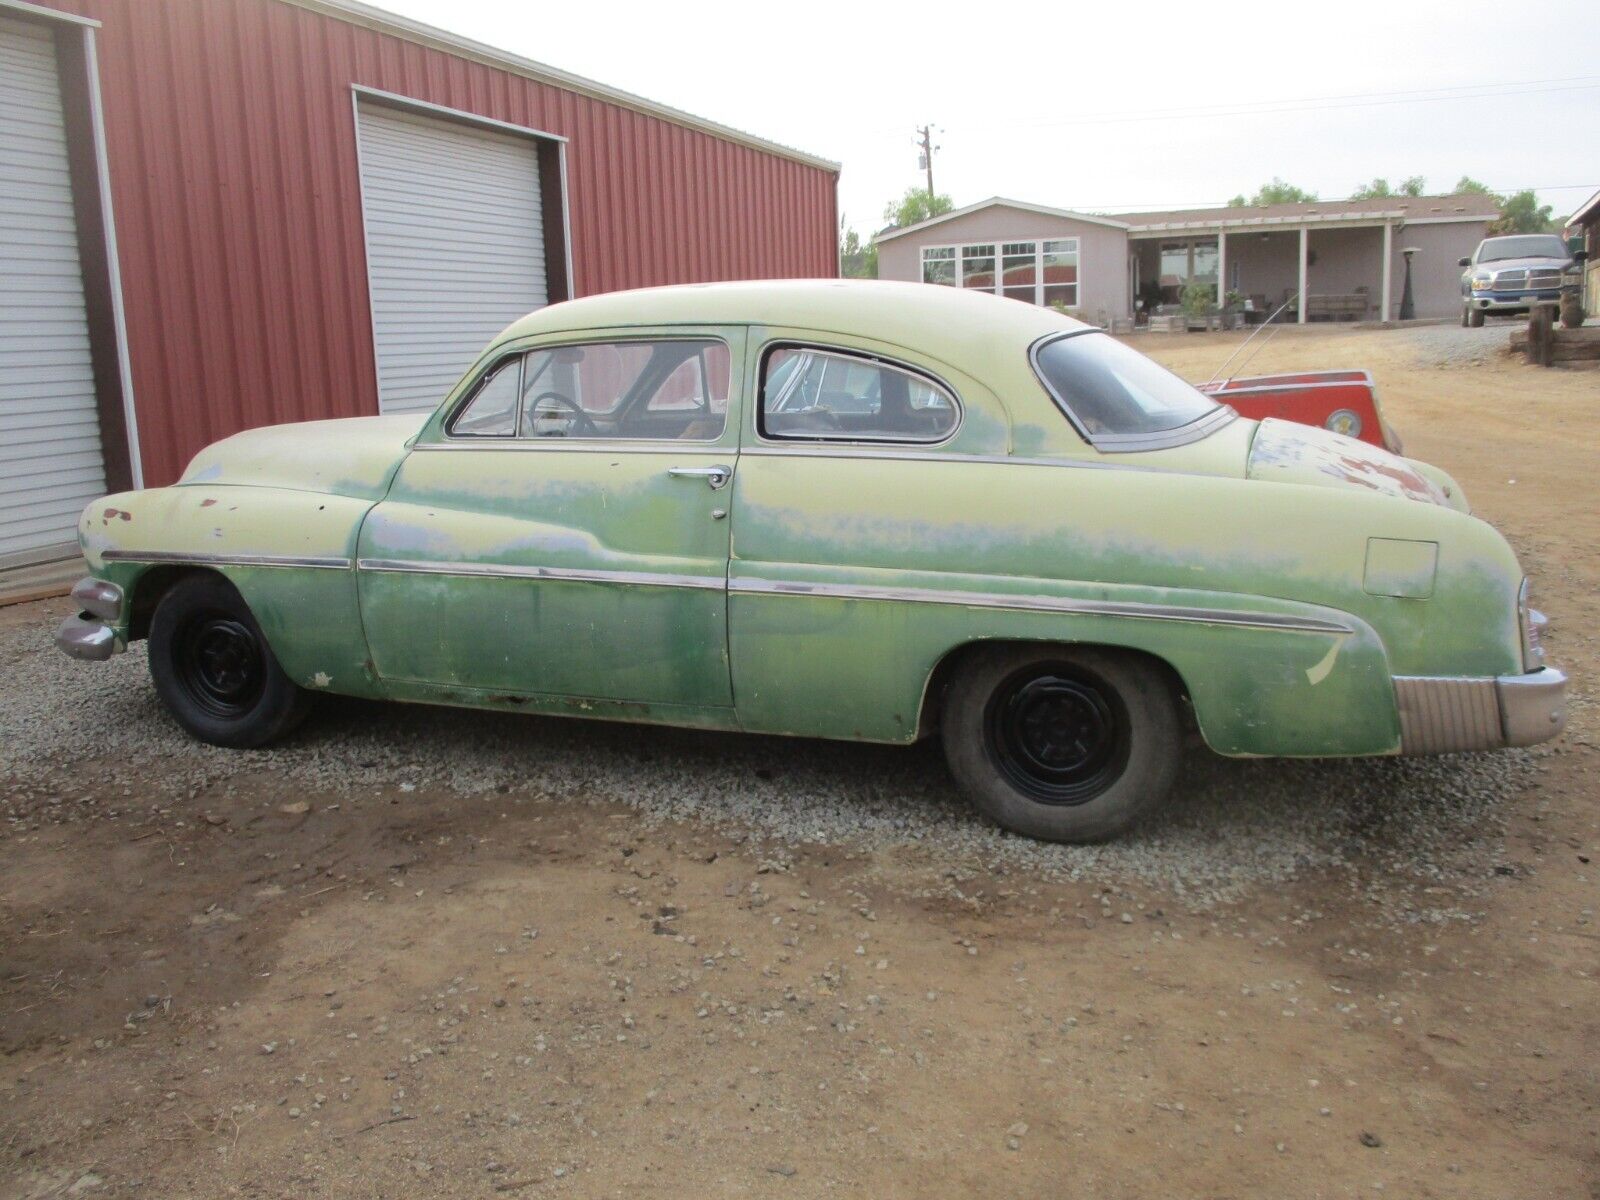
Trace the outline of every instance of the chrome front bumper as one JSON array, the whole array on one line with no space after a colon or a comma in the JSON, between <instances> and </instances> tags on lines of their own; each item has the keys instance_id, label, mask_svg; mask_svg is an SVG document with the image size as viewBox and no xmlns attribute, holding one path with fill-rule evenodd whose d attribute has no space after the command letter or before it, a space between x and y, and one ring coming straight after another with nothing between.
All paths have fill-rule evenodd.
<instances>
[{"instance_id":1,"label":"chrome front bumper","mask_svg":"<svg viewBox=\"0 0 1600 1200\"><path fill-rule=\"evenodd\" d=\"M114 622L122 615L123 591L115 585L91 577L80 581L71 591L72 598L79 603L83 611L64 620L57 629L55 637L56 647L69 657L84 661L104 661L126 648L108 622Z\"/></svg>"},{"instance_id":2,"label":"chrome front bumper","mask_svg":"<svg viewBox=\"0 0 1600 1200\"><path fill-rule=\"evenodd\" d=\"M1548 667L1521 675L1483 678L1457 677L1395 677L1394 683L1401 727L1401 753L1410 755L1482 750L1531 745L1556 737L1567 724L1567 676L1557 668Z\"/></svg>"},{"instance_id":3,"label":"chrome front bumper","mask_svg":"<svg viewBox=\"0 0 1600 1200\"><path fill-rule=\"evenodd\" d=\"M1560 289L1536 289L1518 293L1475 293L1470 303L1472 307L1489 312L1512 311L1527 311L1532 304L1560 302Z\"/></svg>"}]
</instances>

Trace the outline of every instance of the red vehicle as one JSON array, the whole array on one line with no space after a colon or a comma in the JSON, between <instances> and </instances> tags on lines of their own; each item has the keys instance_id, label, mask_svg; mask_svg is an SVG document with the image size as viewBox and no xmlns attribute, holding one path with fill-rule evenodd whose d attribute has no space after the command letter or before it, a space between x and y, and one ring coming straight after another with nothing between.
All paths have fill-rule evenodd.
<instances>
[{"instance_id":1,"label":"red vehicle","mask_svg":"<svg viewBox=\"0 0 1600 1200\"><path fill-rule=\"evenodd\" d=\"M1333 370L1235 378L1198 384L1199 389L1236 409L1243 416L1255 419L1273 417L1321 427L1378 446L1398 454L1403 449L1399 438L1383 419L1371 373L1364 370Z\"/></svg>"}]
</instances>

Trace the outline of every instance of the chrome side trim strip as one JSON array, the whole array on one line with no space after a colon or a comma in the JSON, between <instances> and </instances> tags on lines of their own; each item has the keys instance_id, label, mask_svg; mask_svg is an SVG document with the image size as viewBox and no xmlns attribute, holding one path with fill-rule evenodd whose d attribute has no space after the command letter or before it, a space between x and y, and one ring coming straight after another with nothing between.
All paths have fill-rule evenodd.
<instances>
[{"instance_id":1,"label":"chrome side trim strip","mask_svg":"<svg viewBox=\"0 0 1600 1200\"><path fill-rule=\"evenodd\" d=\"M878 588L856 585L818 584L732 578L728 589L735 593L798 596L922 603L1033 612L1066 613L1342 635L1354 633L1353 627L1333 621L1271 613L1150 604L1141 602L1098 601L1040 595L1002 594L919 588Z\"/></svg>"},{"instance_id":2,"label":"chrome side trim strip","mask_svg":"<svg viewBox=\"0 0 1600 1200\"><path fill-rule=\"evenodd\" d=\"M276 567L349 570L352 566L352 559L344 557L253 555L232 555L155 551L123 550L112 549L102 552L102 558L107 561L123 561L211 566Z\"/></svg>"},{"instance_id":3,"label":"chrome side trim strip","mask_svg":"<svg viewBox=\"0 0 1600 1200\"><path fill-rule=\"evenodd\" d=\"M597 570L525 565L362 558L357 561L357 568L363 571L467 577L527 579L566 582L581 582L722 591L725 587L726 580L719 576L696 576L646 572Z\"/></svg>"}]
</instances>

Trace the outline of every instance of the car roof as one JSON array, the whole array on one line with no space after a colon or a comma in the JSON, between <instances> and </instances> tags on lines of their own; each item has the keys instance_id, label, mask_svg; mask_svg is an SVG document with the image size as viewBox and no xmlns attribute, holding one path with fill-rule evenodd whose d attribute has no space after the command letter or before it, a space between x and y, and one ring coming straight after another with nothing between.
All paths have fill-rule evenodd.
<instances>
[{"instance_id":1,"label":"car roof","mask_svg":"<svg viewBox=\"0 0 1600 1200\"><path fill-rule=\"evenodd\" d=\"M868 280L817 279L693 284L613 292L550 305L516 321L498 339L635 326L694 325L761 325L852 334L933 353L954 362L968 352L981 357L1001 343L1024 347L1049 334L1087 330L1091 327L1044 307L974 291L926 284Z\"/></svg>"}]
</instances>

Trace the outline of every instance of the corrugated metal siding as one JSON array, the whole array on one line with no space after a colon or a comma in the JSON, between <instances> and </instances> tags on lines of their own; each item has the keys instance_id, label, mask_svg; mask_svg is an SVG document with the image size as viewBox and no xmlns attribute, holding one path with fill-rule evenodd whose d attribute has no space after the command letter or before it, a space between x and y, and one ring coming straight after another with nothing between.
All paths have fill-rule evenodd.
<instances>
[{"instance_id":1,"label":"corrugated metal siding","mask_svg":"<svg viewBox=\"0 0 1600 1200\"><path fill-rule=\"evenodd\" d=\"M493 336L519 316L548 303L537 150L531 139L403 111L365 100L359 104L360 161L369 277L377 351L379 404L381 412L432 411Z\"/></svg>"},{"instance_id":2,"label":"corrugated metal siding","mask_svg":"<svg viewBox=\"0 0 1600 1200\"><path fill-rule=\"evenodd\" d=\"M357 84L567 137L572 254L577 295L654 284L756 277L811 277L836 275L835 173L274 0L43 0L104 23L98 37L113 198L122 257L133 380L147 483L169 482L202 445L246 426L377 411L351 87Z\"/></svg>"},{"instance_id":3,"label":"corrugated metal siding","mask_svg":"<svg viewBox=\"0 0 1600 1200\"><path fill-rule=\"evenodd\" d=\"M79 258L64 120L54 43L46 26L0 17L0 561L73 542L79 511L105 490L82 270Z\"/></svg>"}]
</instances>

